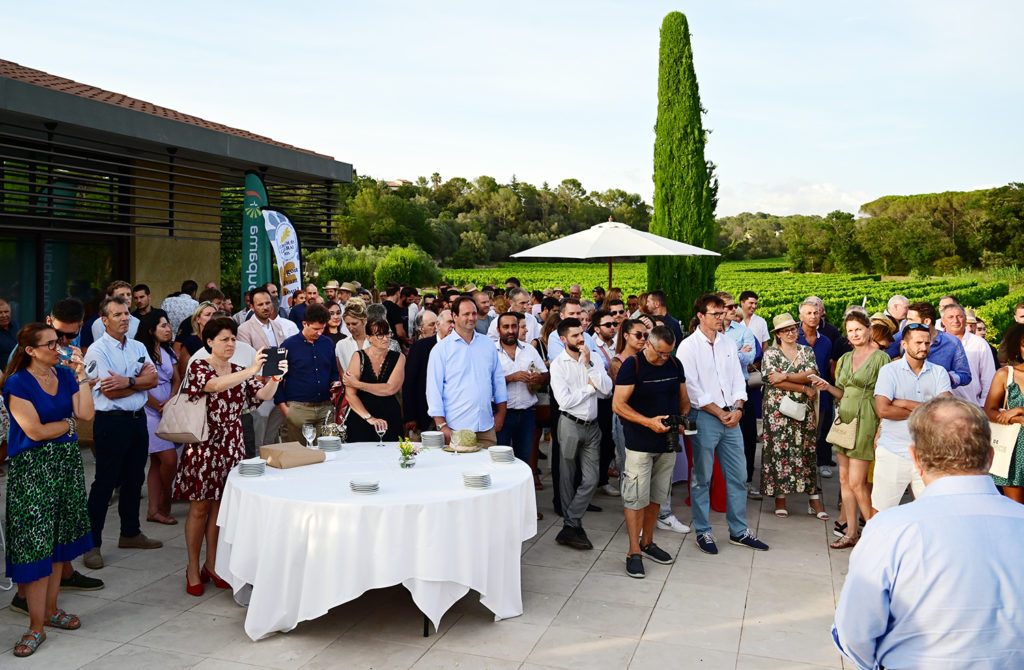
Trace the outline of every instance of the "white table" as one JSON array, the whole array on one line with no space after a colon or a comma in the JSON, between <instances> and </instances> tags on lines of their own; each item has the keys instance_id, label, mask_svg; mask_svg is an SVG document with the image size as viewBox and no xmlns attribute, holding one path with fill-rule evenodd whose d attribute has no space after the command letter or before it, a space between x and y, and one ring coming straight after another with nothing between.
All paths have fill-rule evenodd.
<instances>
[{"instance_id":1,"label":"white table","mask_svg":"<svg viewBox=\"0 0 1024 670\"><path fill-rule=\"evenodd\" d=\"M435 448L419 455L414 469L400 469L397 445L345 444L341 452L329 453L325 463L285 470L269 468L261 478L240 477L237 468L229 474L220 508L216 570L237 592L247 584L253 585L245 623L246 633L255 641L275 631L290 631L301 621L320 617L331 608L356 598L368 590L401 584L409 590L418 608L438 627L444 612L471 589L481 593L481 603L493 611L497 620L522 615L520 576L521 543L537 534L536 505L532 474L525 463L493 464L487 451L454 455ZM491 472L492 487L480 491L463 486L462 471L479 470ZM349 488L349 480L357 478L379 479L380 493L357 496Z\"/></svg>"}]
</instances>

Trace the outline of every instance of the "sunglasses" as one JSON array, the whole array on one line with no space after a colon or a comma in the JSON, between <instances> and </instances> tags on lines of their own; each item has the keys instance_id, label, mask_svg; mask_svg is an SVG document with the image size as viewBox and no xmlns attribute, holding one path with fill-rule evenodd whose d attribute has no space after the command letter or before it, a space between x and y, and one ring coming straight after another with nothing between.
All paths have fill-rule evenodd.
<instances>
[{"instance_id":1,"label":"sunglasses","mask_svg":"<svg viewBox=\"0 0 1024 670\"><path fill-rule=\"evenodd\" d=\"M57 336L59 340L68 341L73 340L79 336L80 331L70 332L66 332L59 330L55 330Z\"/></svg>"},{"instance_id":2,"label":"sunglasses","mask_svg":"<svg viewBox=\"0 0 1024 670\"><path fill-rule=\"evenodd\" d=\"M642 340L646 340L648 336L647 333L643 332L634 332L630 333L635 339Z\"/></svg>"},{"instance_id":3,"label":"sunglasses","mask_svg":"<svg viewBox=\"0 0 1024 670\"><path fill-rule=\"evenodd\" d=\"M738 307L737 306L736 304L732 304L730 305L725 305L725 310L734 310Z\"/></svg>"},{"instance_id":4,"label":"sunglasses","mask_svg":"<svg viewBox=\"0 0 1024 670\"><path fill-rule=\"evenodd\" d=\"M614 316L616 316L625 314L625 310L610 310L610 314Z\"/></svg>"},{"instance_id":5,"label":"sunglasses","mask_svg":"<svg viewBox=\"0 0 1024 670\"><path fill-rule=\"evenodd\" d=\"M910 323L905 326L905 329L912 331L919 330L926 331L930 331L930 327L927 325L919 323Z\"/></svg>"},{"instance_id":6,"label":"sunglasses","mask_svg":"<svg viewBox=\"0 0 1024 670\"><path fill-rule=\"evenodd\" d=\"M598 324L598 327L605 328L614 328L616 324L613 322L606 322L608 323L604 323Z\"/></svg>"}]
</instances>

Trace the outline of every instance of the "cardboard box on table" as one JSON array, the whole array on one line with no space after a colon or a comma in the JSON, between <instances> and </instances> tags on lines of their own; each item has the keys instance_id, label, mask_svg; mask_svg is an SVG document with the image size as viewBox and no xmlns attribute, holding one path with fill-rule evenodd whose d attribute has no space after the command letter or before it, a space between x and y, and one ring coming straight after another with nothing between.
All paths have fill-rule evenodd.
<instances>
[{"instance_id":1,"label":"cardboard box on table","mask_svg":"<svg viewBox=\"0 0 1024 670\"><path fill-rule=\"evenodd\" d=\"M260 457L267 461L267 466L283 469L298 467L306 465L324 462L326 458L325 452L319 449L312 449L302 446L298 441L265 445L260 447Z\"/></svg>"}]
</instances>

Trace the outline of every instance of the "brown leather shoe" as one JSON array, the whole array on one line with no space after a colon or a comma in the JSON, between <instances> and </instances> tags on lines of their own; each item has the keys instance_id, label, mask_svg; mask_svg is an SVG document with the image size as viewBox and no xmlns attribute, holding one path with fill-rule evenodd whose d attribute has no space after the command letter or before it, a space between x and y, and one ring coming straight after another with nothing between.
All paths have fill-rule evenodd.
<instances>
[{"instance_id":1,"label":"brown leather shoe","mask_svg":"<svg viewBox=\"0 0 1024 670\"><path fill-rule=\"evenodd\" d=\"M118 547L123 548L154 549L164 546L161 541L150 539L144 533L140 533L133 537L128 537L122 536L119 538Z\"/></svg>"}]
</instances>

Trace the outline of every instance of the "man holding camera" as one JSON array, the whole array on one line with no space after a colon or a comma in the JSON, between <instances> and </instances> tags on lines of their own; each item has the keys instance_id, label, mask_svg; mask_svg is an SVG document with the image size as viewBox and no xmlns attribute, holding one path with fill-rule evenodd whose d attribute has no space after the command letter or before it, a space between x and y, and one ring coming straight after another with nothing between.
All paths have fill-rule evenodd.
<instances>
[{"instance_id":1,"label":"man holding camera","mask_svg":"<svg viewBox=\"0 0 1024 670\"><path fill-rule=\"evenodd\" d=\"M679 446L678 430L690 407L682 365L671 355L676 341L672 330L666 326L657 326L650 333L643 350L623 362L618 374L613 399L613 410L622 420L626 444L621 490L630 545L626 561L626 572L630 577L642 578L646 575L642 562L643 556L663 565L673 563L673 557L653 543L654 528L660 511L660 503L669 497L673 470Z\"/></svg>"}]
</instances>

